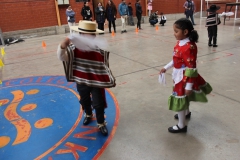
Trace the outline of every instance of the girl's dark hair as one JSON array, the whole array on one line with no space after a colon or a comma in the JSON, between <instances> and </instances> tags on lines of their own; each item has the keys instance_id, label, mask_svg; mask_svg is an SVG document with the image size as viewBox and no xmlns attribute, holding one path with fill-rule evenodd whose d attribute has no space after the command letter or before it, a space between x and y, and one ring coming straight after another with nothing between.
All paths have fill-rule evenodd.
<instances>
[{"instance_id":1,"label":"girl's dark hair","mask_svg":"<svg viewBox=\"0 0 240 160\"><path fill-rule=\"evenodd\" d=\"M190 20L189 20L185 18L182 18L178 20L174 23L176 26L176 28L181 29L183 32L186 28L188 31L187 37L189 37L189 40L192 42L196 42L197 44L199 36L196 30L194 30L194 28Z\"/></svg>"},{"instance_id":2,"label":"girl's dark hair","mask_svg":"<svg viewBox=\"0 0 240 160\"><path fill-rule=\"evenodd\" d=\"M111 6L115 6L114 2L112 0L108 0L111 2ZM108 8L110 6L107 2L106 8Z\"/></svg>"}]
</instances>

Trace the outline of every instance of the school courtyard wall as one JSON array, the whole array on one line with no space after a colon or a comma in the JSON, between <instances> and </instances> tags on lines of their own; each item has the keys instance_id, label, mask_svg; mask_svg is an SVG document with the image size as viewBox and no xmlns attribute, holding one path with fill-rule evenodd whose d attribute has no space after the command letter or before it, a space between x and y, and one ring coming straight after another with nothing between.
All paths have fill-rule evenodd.
<instances>
[{"instance_id":1,"label":"school courtyard wall","mask_svg":"<svg viewBox=\"0 0 240 160\"><path fill-rule=\"evenodd\" d=\"M55 0L1 0L0 3L1 8L0 11L0 27L3 32L8 32L22 30L39 28L48 27L58 26L57 16L55 6ZM183 6L185 0L153 0L153 11L157 10L166 14L183 14L184 11ZM76 22L82 19L80 12L83 6L83 2L76 2L76 0L69 0L71 6L76 13ZM67 20L65 12L68 5L58 5L59 9L60 19L62 25L67 24ZM143 15L146 16L147 14L146 4L146 0L141 0L141 4L143 8ZM201 0L193 0L196 4L197 11L200 11ZM131 1L134 15L135 17L135 4L136 0L126 0L127 3ZM225 4L218 3L221 7L220 13L225 10ZM113 0L117 8L121 0ZM90 6L93 11L93 4L92 0L90 0ZM108 0L103 0L105 7ZM203 10L207 10L206 5L205 4ZM224 0L229 1L235 2L235 0ZM118 13L118 19L120 16ZM223 0L219 0L220 2Z\"/></svg>"}]
</instances>

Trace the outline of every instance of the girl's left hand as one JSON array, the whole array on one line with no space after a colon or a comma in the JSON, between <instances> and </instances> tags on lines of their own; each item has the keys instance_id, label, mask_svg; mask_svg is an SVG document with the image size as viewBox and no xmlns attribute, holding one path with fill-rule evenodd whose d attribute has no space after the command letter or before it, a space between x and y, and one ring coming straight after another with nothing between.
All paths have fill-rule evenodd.
<instances>
[{"instance_id":1,"label":"girl's left hand","mask_svg":"<svg viewBox=\"0 0 240 160\"><path fill-rule=\"evenodd\" d=\"M185 90L185 95L187 95L187 96L191 95L192 91L193 90Z\"/></svg>"}]
</instances>

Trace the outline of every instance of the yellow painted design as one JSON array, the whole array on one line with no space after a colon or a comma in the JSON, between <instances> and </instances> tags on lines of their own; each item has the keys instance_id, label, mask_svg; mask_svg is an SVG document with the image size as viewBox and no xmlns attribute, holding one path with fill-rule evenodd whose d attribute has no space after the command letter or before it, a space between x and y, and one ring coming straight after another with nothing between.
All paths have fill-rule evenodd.
<instances>
[{"instance_id":1,"label":"yellow painted design","mask_svg":"<svg viewBox=\"0 0 240 160\"><path fill-rule=\"evenodd\" d=\"M21 109L21 111L25 112L33 110L38 106L35 104L26 104L28 105L24 105Z\"/></svg>"},{"instance_id":2,"label":"yellow painted design","mask_svg":"<svg viewBox=\"0 0 240 160\"><path fill-rule=\"evenodd\" d=\"M3 57L5 54L4 48L1 48L1 53Z\"/></svg>"},{"instance_id":3,"label":"yellow painted design","mask_svg":"<svg viewBox=\"0 0 240 160\"><path fill-rule=\"evenodd\" d=\"M7 145L10 141L10 137L6 136L1 136L0 139L0 148L2 148Z\"/></svg>"},{"instance_id":4,"label":"yellow painted design","mask_svg":"<svg viewBox=\"0 0 240 160\"><path fill-rule=\"evenodd\" d=\"M41 119L36 122L35 122L34 126L39 129L46 128L52 125L53 121L51 118L45 118Z\"/></svg>"},{"instance_id":5,"label":"yellow painted design","mask_svg":"<svg viewBox=\"0 0 240 160\"><path fill-rule=\"evenodd\" d=\"M0 61L0 67L3 67L4 65L4 64L1 58Z\"/></svg>"},{"instance_id":6,"label":"yellow painted design","mask_svg":"<svg viewBox=\"0 0 240 160\"><path fill-rule=\"evenodd\" d=\"M26 94L30 95L35 94L36 94L40 91L36 89L31 89L33 90L29 90Z\"/></svg>"}]
</instances>

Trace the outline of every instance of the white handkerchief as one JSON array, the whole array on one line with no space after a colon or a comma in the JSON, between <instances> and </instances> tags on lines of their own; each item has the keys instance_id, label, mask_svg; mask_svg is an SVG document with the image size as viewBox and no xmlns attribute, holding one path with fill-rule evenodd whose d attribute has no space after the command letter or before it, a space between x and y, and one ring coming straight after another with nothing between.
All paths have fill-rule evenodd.
<instances>
[{"instance_id":1,"label":"white handkerchief","mask_svg":"<svg viewBox=\"0 0 240 160\"><path fill-rule=\"evenodd\" d=\"M159 83L164 84L162 85L166 85L165 74L163 73L161 74L159 74Z\"/></svg>"}]
</instances>

